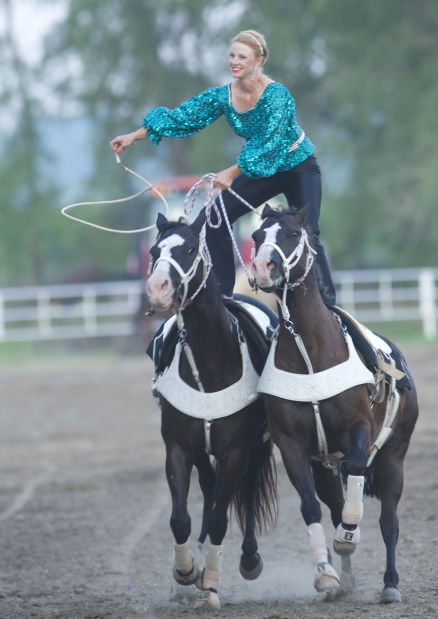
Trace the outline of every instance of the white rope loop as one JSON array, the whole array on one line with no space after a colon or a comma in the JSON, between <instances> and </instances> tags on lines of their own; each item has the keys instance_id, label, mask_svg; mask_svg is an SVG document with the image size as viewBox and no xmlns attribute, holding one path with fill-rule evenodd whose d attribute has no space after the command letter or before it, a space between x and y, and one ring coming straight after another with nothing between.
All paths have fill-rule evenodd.
<instances>
[{"instance_id":1,"label":"white rope loop","mask_svg":"<svg viewBox=\"0 0 438 619\"><path fill-rule=\"evenodd\" d=\"M190 214L194 207L200 188L205 182L209 183L207 196L200 210L205 209L207 222L210 228L218 228L221 226L222 222L221 214L215 202L214 193L214 181L217 176L213 173L207 173L196 182L187 193L184 203L184 211L187 216ZM211 219L211 210L215 211L217 221L215 225Z\"/></svg>"},{"instance_id":2,"label":"white rope loop","mask_svg":"<svg viewBox=\"0 0 438 619\"><path fill-rule=\"evenodd\" d=\"M121 163L120 157L116 154L116 163L120 165L123 169L143 182L147 186L137 192L127 197L113 200L109 200L86 202L79 202L68 205L62 208L61 213L68 218L91 227L105 231L122 234L131 234L145 232L156 227L155 224L143 228L128 230L124 230L111 228L96 224L74 216L68 213L68 210L81 206L112 205L127 202L135 199L148 191L154 191L164 204L166 209L166 217L169 212L168 203L160 191L152 184L136 172Z\"/></svg>"}]
</instances>

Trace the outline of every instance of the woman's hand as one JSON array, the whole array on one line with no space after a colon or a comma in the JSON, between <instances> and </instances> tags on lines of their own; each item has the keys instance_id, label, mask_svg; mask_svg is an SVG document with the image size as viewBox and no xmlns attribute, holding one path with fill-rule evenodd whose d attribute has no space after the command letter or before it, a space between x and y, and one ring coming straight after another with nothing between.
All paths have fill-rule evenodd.
<instances>
[{"instance_id":1,"label":"woman's hand","mask_svg":"<svg viewBox=\"0 0 438 619\"><path fill-rule=\"evenodd\" d=\"M145 128L140 128L140 129L125 135L118 136L111 140L110 145L111 149L118 154L120 154L123 152L136 141L147 138L147 132Z\"/></svg>"},{"instance_id":2,"label":"woman's hand","mask_svg":"<svg viewBox=\"0 0 438 619\"><path fill-rule=\"evenodd\" d=\"M241 173L240 168L236 165L231 166L231 167L217 173L215 179L214 183L214 187L221 190L230 188L235 177Z\"/></svg>"}]
</instances>

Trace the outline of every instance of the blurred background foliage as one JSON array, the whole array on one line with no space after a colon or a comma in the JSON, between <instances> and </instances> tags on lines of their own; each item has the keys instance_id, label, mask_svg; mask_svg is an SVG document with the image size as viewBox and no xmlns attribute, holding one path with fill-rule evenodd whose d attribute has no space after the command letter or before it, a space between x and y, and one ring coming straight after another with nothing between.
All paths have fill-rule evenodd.
<instances>
[{"instance_id":1,"label":"blurred background foliage","mask_svg":"<svg viewBox=\"0 0 438 619\"><path fill-rule=\"evenodd\" d=\"M0 285L63 282L126 277L126 257L138 250L141 238L95 231L61 217L60 210L67 202L117 198L139 189L115 164L108 143L113 136L139 128L145 111L158 104L173 107L203 89L230 81L227 66L229 41L238 30L252 28L265 33L270 53L265 72L288 87L296 98L299 122L316 145L323 176L322 232L334 269L438 265L438 158L436 118L438 103L438 4L429 0L336 0L218 0L92 0L34 0L35 10L64 8L45 35L43 51L37 58L24 54L19 42L20 29L32 28L32 23L18 24L15 0L0 0L0 13L5 25L0 35L1 80L0 95L2 134L0 145L1 224L0 229ZM147 142L136 143L124 157L124 162L151 180L177 175L200 175L232 165L242 145L222 118L204 131L183 140L164 140L158 148ZM148 223L151 214L141 199L137 205L86 214L92 220L127 228Z\"/></svg>"}]
</instances>

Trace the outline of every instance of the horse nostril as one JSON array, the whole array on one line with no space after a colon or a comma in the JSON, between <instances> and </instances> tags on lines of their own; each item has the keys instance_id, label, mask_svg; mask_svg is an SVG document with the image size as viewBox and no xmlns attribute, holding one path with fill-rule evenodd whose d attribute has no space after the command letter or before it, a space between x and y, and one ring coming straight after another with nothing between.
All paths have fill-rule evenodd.
<instances>
[{"instance_id":1,"label":"horse nostril","mask_svg":"<svg viewBox=\"0 0 438 619\"><path fill-rule=\"evenodd\" d=\"M275 262L274 261L270 261L267 265L267 269L270 273L274 268L275 266Z\"/></svg>"},{"instance_id":2,"label":"horse nostril","mask_svg":"<svg viewBox=\"0 0 438 619\"><path fill-rule=\"evenodd\" d=\"M161 288L162 291L166 290L170 285L170 283L168 279L165 279L161 284L160 288Z\"/></svg>"}]
</instances>

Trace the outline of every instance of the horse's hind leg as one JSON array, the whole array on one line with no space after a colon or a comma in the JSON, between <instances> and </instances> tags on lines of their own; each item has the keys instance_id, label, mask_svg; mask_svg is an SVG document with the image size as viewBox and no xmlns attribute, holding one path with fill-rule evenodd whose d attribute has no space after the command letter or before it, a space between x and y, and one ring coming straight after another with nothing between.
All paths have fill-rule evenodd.
<instances>
[{"instance_id":1,"label":"horse's hind leg","mask_svg":"<svg viewBox=\"0 0 438 619\"><path fill-rule=\"evenodd\" d=\"M242 544L242 553L239 566L239 570L243 578L247 580L254 580L259 576L263 568L263 562L258 550L257 540L255 534L255 517L256 509L255 505L256 495L256 483L257 469L254 467L250 467L248 473L243 481L246 495L245 508L245 527L244 538Z\"/></svg>"},{"instance_id":2,"label":"horse's hind leg","mask_svg":"<svg viewBox=\"0 0 438 619\"><path fill-rule=\"evenodd\" d=\"M178 584L187 585L195 583L199 574L199 570L192 553L189 538L191 530L191 520L187 508L187 498L189 490L192 463L187 455L178 444L166 444L166 475L172 499L172 512L170 520L170 524L175 540L175 553L173 569L173 575Z\"/></svg>"},{"instance_id":3,"label":"horse's hind leg","mask_svg":"<svg viewBox=\"0 0 438 619\"><path fill-rule=\"evenodd\" d=\"M341 555L346 554L352 554L360 540L360 533L359 524L363 515L363 503L364 477L368 455L367 451L369 446L370 438L370 427L368 421L361 421L356 424L351 433L351 443L350 451L347 456L347 486L346 497L342 513L342 521L337 528L334 541L334 548L337 553Z\"/></svg>"},{"instance_id":4,"label":"horse's hind leg","mask_svg":"<svg viewBox=\"0 0 438 619\"><path fill-rule=\"evenodd\" d=\"M386 569L384 575L384 587L382 591L380 601L384 603L401 602L401 596L398 587L399 578L396 567L396 548L399 532L399 523L397 513L397 508L403 487L403 462L399 460L390 460L387 456L382 460L376 458L375 481L379 494L381 502L381 513L379 522L383 538L386 548Z\"/></svg>"}]
</instances>

